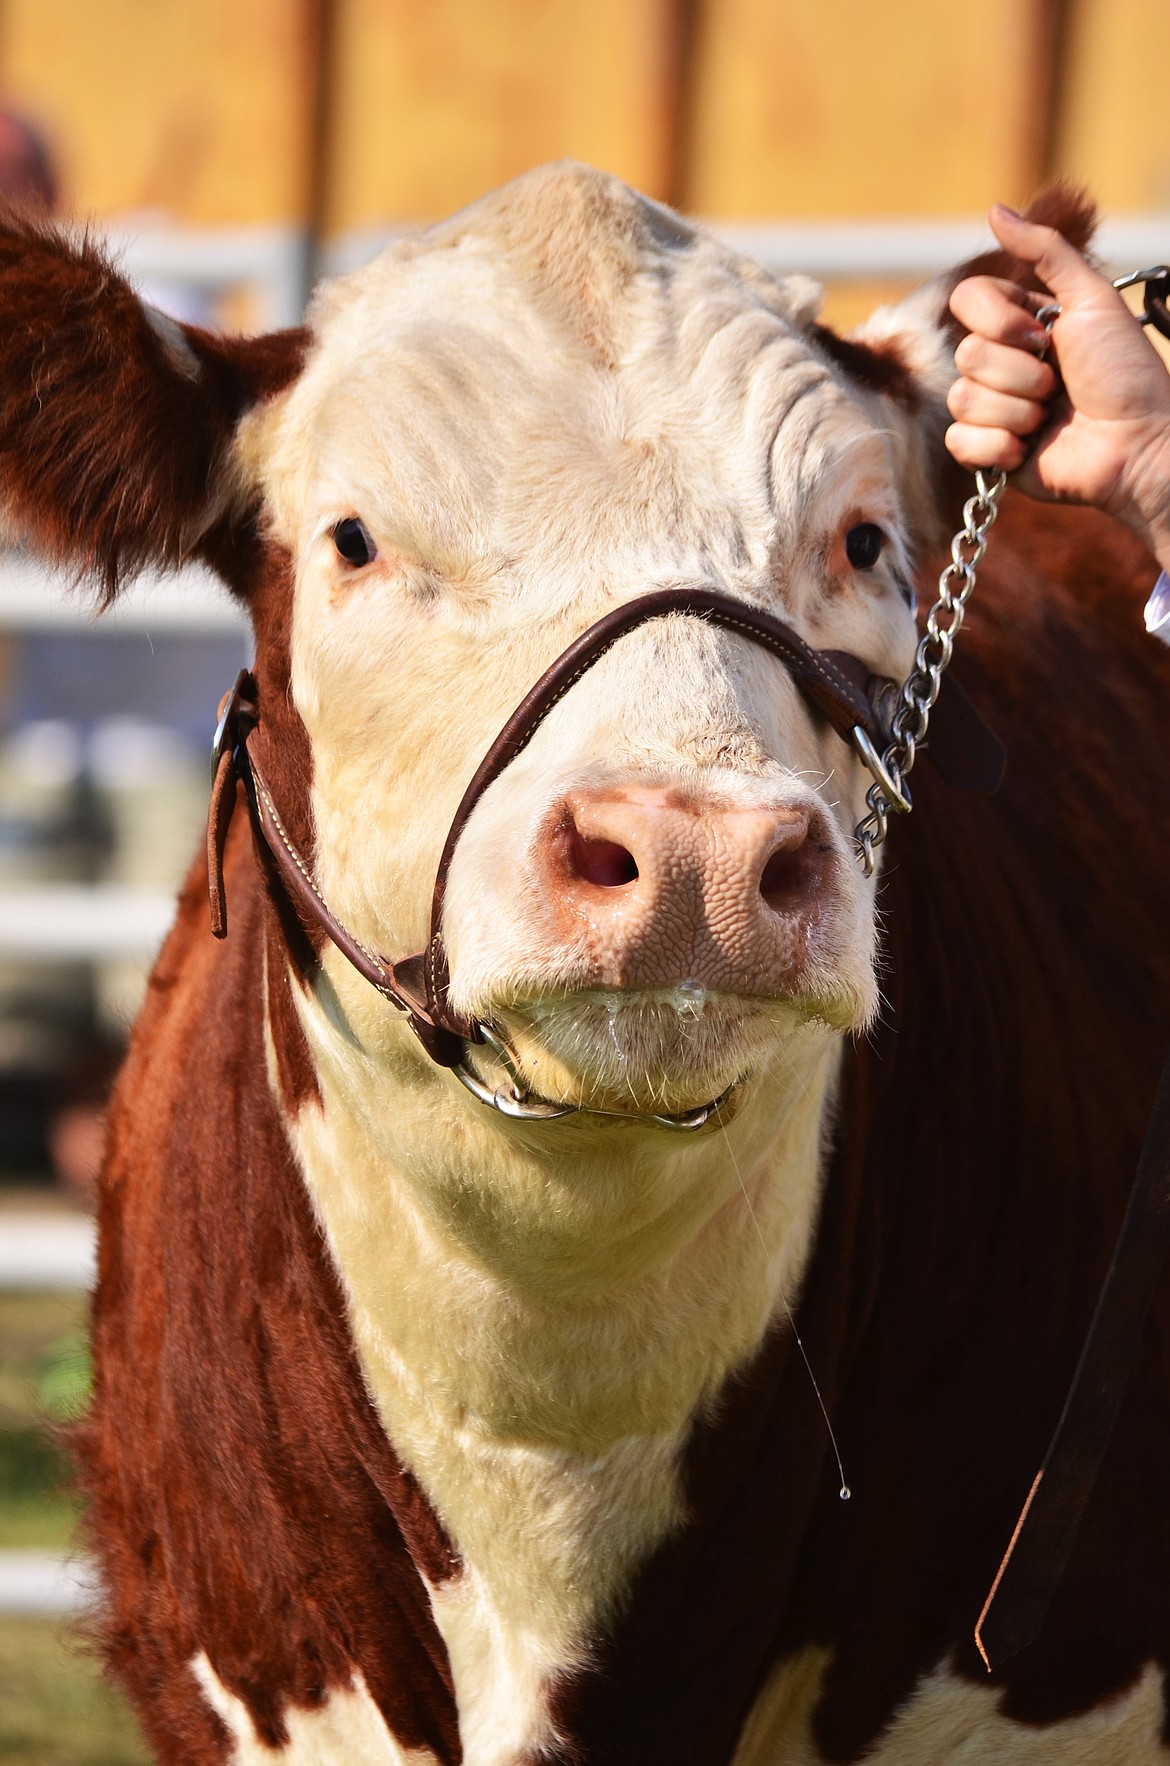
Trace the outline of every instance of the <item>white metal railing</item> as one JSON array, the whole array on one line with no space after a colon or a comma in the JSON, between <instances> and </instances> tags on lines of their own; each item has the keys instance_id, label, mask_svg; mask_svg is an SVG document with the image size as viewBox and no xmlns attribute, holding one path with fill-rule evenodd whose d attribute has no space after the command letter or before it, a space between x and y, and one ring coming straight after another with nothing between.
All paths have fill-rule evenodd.
<instances>
[{"instance_id":1,"label":"white metal railing","mask_svg":"<svg viewBox=\"0 0 1170 1766\"><path fill-rule=\"evenodd\" d=\"M983 218L866 219L819 221L726 221L715 217L703 221L715 234L775 272L803 271L811 275L848 280L876 277L929 277L994 244ZM292 227L186 228L144 214L110 222L105 233L130 277L141 285L180 284L210 294L249 284L266 291L272 324L296 324L305 250L304 234ZM1097 249L1106 262L1128 268L1162 261L1170 255L1170 213L1153 212L1105 217L1097 234ZM420 229L388 224L354 231L324 245L320 261L326 274L345 272L368 260L394 238Z\"/></svg>"},{"instance_id":2,"label":"white metal railing","mask_svg":"<svg viewBox=\"0 0 1170 1766\"><path fill-rule=\"evenodd\" d=\"M95 1227L89 1219L65 1215L1 1213L0 1218L0 1289L57 1290L91 1287L96 1269ZM95 1570L84 1557L35 1549L0 1549L0 1615L28 1618L50 1618L74 1616L93 1604L100 1590Z\"/></svg>"},{"instance_id":3,"label":"white metal railing","mask_svg":"<svg viewBox=\"0 0 1170 1766\"><path fill-rule=\"evenodd\" d=\"M96 1275L96 1227L91 1219L78 1215L7 1211L0 1213L0 1290L51 1291L89 1289Z\"/></svg>"},{"instance_id":4,"label":"white metal railing","mask_svg":"<svg viewBox=\"0 0 1170 1766\"><path fill-rule=\"evenodd\" d=\"M167 892L110 885L52 885L0 890L0 956L37 961L103 961L124 957L153 958L174 918L175 897Z\"/></svg>"},{"instance_id":5,"label":"white metal railing","mask_svg":"<svg viewBox=\"0 0 1170 1766\"><path fill-rule=\"evenodd\" d=\"M0 1613L25 1617L56 1617L77 1614L93 1604L100 1590L94 1568L83 1558L30 1549L14 1550L0 1550Z\"/></svg>"},{"instance_id":6,"label":"white metal railing","mask_svg":"<svg viewBox=\"0 0 1170 1766\"><path fill-rule=\"evenodd\" d=\"M91 1287L96 1269L95 1227L89 1219L57 1215L0 1213L0 1289L61 1290ZM24 1617L54 1617L74 1615L93 1603L99 1589L95 1572L84 1558L33 1549L0 1549L0 1615Z\"/></svg>"},{"instance_id":7,"label":"white metal railing","mask_svg":"<svg viewBox=\"0 0 1170 1766\"><path fill-rule=\"evenodd\" d=\"M982 218L950 218L808 221L733 221L700 217L701 224L734 248L776 273L802 272L827 279L914 278L931 276L996 245ZM1105 262L1125 268L1165 261L1170 255L1170 211L1105 217L1096 236L1096 249ZM356 231L328 245L323 254L323 269L330 274L355 269L407 229L386 227Z\"/></svg>"},{"instance_id":8,"label":"white metal railing","mask_svg":"<svg viewBox=\"0 0 1170 1766\"><path fill-rule=\"evenodd\" d=\"M148 295L176 290L210 301L241 288L253 290L258 296L257 328L278 329L300 322L304 267L305 239L301 229L281 225L237 227L197 228L174 223L155 214L121 216L100 229L120 269Z\"/></svg>"},{"instance_id":9,"label":"white metal railing","mask_svg":"<svg viewBox=\"0 0 1170 1766\"><path fill-rule=\"evenodd\" d=\"M742 224L713 221L705 223L724 240L778 274L799 271L829 279L856 280L874 277L915 278L935 275L996 245L985 222L978 219L881 220ZM1170 256L1170 212L1108 217L1101 222L1095 248L1106 263L1130 268L1166 261Z\"/></svg>"},{"instance_id":10,"label":"white metal railing","mask_svg":"<svg viewBox=\"0 0 1170 1766\"><path fill-rule=\"evenodd\" d=\"M248 628L247 615L212 571L194 564L167 576L148 571L126 587L112 608L100 615L95 614L92 592L73 585L67 575L19 552L0 553L0 628L11 630L87 630L97 639L132 633L246 634Z\"/></svg>"}]
</instances>

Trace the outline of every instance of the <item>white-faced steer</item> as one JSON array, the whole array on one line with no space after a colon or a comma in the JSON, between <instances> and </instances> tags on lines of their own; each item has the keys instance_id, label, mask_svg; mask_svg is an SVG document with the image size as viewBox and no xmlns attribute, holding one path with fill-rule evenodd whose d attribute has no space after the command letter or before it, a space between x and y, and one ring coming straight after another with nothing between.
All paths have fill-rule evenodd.
<instances>
[{"instance_id":1,"label":"white-faced steer","mask_svg":"<svg viewBox=\"0 0 1170 1766\"><path fill-rule=\"evenodd\" d=\"M1039 1642L988 1681L969 1633L1059 1408L1122 1205L1170 1001L1163 818L1168 680L1137 631L1143 559L1096 517L1005 514L965 640L978 690L1014 753L1007 789L991 803L923 778L876 897L852 843L870 778L847 738L914 656L914 560L959 508L938 447L953 344L940 283L843 341L817 325L812 284L772 278L609 177L570 165L536 172L318 293L305 331L251 341L212 337L152 315L94 252L10 218L0 240L0 472L9 513L43 548L116 586L137 565L208 558L252 613L257 661L230 711L210 851L220 942L197 866L158 966L112 1111L95 1316L96 1402L77 1442L107 1592L106 1651L165 1762L693 1765L1161 1760L1169 1616L1165 1312L1131 1388L1079 1543ZM567 645L652 594L588 668L566 667L476 789L431 895L455 809L502 725ZM853 1501L841 1484L793 1320L835 1426ZM1060 197L1046 211L1083 238L1084 210Z\"/></svg>"}]
</instances>

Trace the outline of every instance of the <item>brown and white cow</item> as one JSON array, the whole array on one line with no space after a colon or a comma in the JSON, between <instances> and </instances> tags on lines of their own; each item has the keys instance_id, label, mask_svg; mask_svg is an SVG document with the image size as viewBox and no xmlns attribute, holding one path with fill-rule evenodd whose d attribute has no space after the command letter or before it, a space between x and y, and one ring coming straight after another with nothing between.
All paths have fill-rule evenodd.
<instances>
[{"instance_id":1,"label":"brown and white cow","mask_svg":"<svg viewBox=\"0 0 1170 1766\"><path fill-rule=\"evenodd\" d=\"M678 613L631 631L564 698L479 803L456 850L443 914L455 1007L498 1028L541 1095L589 1107L555 1122L515 1122L488 1110L427 1056L387 1001L301 915L241 812L225 856L230 937L212 940L201 865L184 890L113 1105L95 1312L96 1402L78 1443L108 1595L104 1647L161 1760L179 1763L705 1766L1165 1760L1164 1671L1170 1656L1170 1312L1153 1323L1084 1527L1040 1640L989 1680L971 1628L1058 1412L1118 1223L1169 1018L1170 660L1139 631L1150 562L1097 516L1009 508L996 532L963 646L968 676L1013 754L999 799L965 798L917 772L915 816L896 826L880 887L864 879L851 845L869 775L780 664L737 634ZM656 588L705 584L897 677L914 653L914 564L958 507L938 446L953 345L940 283L842 341L817 325L812 284L773 278L607 176L565 165L527 176L318 294L305 331L248 342L183 329L147 311L93 249L10 220L0 246L0 472L12 520L113 594L135 566L208 558L252 613L261 719L252 752L316 886L360 945L396 958L421 949L442 836L485 747L541 670L601 613ZM691 1136L650 1122L731 1090L728 1104ZM793 1317L834 1424L853 1498L846 1504ZM1050 214L1083 238L1083 209L1058 198Z\"/></svg>"}]
</instances>

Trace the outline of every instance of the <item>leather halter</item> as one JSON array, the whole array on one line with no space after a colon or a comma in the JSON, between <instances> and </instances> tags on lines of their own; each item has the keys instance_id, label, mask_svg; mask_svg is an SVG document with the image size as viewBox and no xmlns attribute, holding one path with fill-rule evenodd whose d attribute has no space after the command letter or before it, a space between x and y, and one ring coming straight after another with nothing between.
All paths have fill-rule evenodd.
<instances>
[{"instance_id":1,"label":"leather halter","mask_svg":"<svg viewBox=\"0 0 1170 1766\"><path fill-rule=\"evenodd\" d=\"M880 751L888 738L890 718L898 702L898 685L849 653L811 648L791 627L765 611L712 589L689 587L656 591L612 609L569 645L526 694L490 746L462 797L444 843L434 886L428 942L425 950L396 962L362 944L337 918L318 888L309 861L296 848L248 741L261 719L255 676L243 670L222 705L213 748L214 785L209 815L207 848L212 930L217 939L227 934L222 858L239 778L244 782L254 832L270 853L283 886L307 920L318 927L370 984L401 1011L433 1061L454 1068L463 1060L466 1044L484 1042L484 1027L453 1012L448 1001L449 967L442 932L442 914L448 876L460 836L481 797L511 761L523 751L550 712L594 664L623 636L649 621L670 614L690 615L745 637L778 658L805 699L847 743L856 743L856 730ZM947 757L946 776L973 789L995 790L1002 767L1002 751L963 696L949 693L944 703L954 707L951 743L942 731L935 758Z\"/></svg>"}]
</instances>

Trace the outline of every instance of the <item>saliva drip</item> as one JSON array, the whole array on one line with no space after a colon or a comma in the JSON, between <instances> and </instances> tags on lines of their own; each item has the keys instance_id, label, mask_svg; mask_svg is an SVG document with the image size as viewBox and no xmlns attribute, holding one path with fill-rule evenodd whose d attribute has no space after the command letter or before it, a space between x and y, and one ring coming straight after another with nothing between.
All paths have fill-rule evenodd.
<instances>
[{"instance_id":1,"label":"saliva drip","mask_svg":"<svg viewBox=\"0 0 1170 1766\"><path fill-rule=\"evenodd\" d=\"M686 979L670 993L670 1001L679 1016L696 1020L702 1015L705 1007L707 992L702 983L692 979Z\"/></svg>"}]
</instances>

